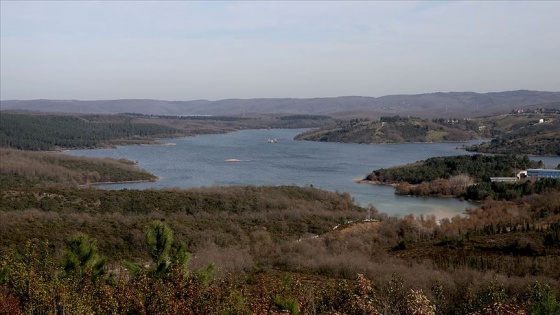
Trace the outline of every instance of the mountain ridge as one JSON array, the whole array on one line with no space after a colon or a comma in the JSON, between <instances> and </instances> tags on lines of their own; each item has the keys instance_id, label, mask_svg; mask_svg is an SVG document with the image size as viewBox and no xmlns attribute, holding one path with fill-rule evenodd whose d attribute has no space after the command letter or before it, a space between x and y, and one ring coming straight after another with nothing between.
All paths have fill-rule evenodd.
<instances>
[{"instance_id":1,"label":"mountain ridge","mask_svg":"<svg viewBox=\"0 0 560 315\"><path fill-rule=\"evenodd\" d=\"M266 114L313 114L351 117L356 116L378 117L385 115L412 115L420 117L473 117L501 113L530 106L557 107L560 101L560 92L517 90L511 91L482 93L472 92L440 92L417 94L399 94L376 97L362 96L350 96L303 98L256 98L248 99L232 98L212 101L203 99L182 101L178 100L173 101L152 99L77 100L59 100L47 99L25 100L0 100L0 110L23 110L47 112L110 114L130 112L153 115L221 115Z\"/></svg>"}]
</instances>

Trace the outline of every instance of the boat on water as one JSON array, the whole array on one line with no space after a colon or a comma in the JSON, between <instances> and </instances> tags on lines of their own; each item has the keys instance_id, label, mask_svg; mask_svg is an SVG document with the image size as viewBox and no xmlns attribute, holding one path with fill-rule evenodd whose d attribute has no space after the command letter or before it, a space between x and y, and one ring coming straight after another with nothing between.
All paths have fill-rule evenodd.
<instances>
[{"instance_id":1,"label":"boat on water","mask_svg":"<svg viewBox=\"0 0 560 315\"><path fill-rule=\"evenodd\" d=\"M275 138L269 138L267 141L267 142L272 144L277 143L278 140Z\"/></svg>"},{"instance_id":2,"label":"boat on water","mask_svg":"<svg viewBox=\"0 0 560 315\"><path fill-rule=\"evenodd\" d=\"M231 158L233 159L226 159L225 162L242 162L242 160Z\"/></svg>"}]
</instances>

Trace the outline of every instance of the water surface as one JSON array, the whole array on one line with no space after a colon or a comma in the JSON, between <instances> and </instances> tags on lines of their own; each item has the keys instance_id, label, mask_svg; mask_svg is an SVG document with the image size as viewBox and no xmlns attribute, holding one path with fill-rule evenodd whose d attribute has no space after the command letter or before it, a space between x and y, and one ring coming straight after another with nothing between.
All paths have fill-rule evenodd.
<instances>
[{"instance_id":1,"label":"water surface","mask_svg":"<svg viewBox=\"0 0 560 315\"><path fill-rule=\"evenodd\" d=\"M401 165L436 156L445 156L471 153L457 149L462 143L440 143L376 144L353 144L300 141L293 140L294 136L303 131L302 129L271 129L267 130L247 130L219 135L203 135L179 139L162 139L162 141L174 145L154 146L121 146L113 149L75 150L67 153L74 155L101 157L126 158L138 162L140 167L160 177L158 182L101 185L107 189L183 188L223 185L285 185L312 186L326 190L350 193L358 204L365 206L372 204L382 212L401 215L408 214L435 214L441 217L463 213L465 208L475 205L450 198L433 198L398 196L394 194L394 189L389 186L362 184L357 183L353 180L363 178L375 169ZM271 144L266 141L276 137L277 143ZM481 141L474 141L465 144L477 143ZM227 160L237 160L237 162L227 162Z\"/></svg>"}]
</instances>

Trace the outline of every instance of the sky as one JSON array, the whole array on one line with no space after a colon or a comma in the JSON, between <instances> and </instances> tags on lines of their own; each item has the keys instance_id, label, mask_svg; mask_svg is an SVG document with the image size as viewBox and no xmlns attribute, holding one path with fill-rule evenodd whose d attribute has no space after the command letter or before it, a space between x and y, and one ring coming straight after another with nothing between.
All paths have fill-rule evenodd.
<instances>
[{"instance_id":1,"label":"sky","mask_svg":"<svg viewBox=\"0 0 560 315\"><path fill-rule=\"evenodd\" d=\"M243 98L374 96L460 91L489 92L519 90L560 91L560 1L390 1L157 1L18 1L0 0L0 99L144 99L181 100Z\"/></svg>"}]
</instances>

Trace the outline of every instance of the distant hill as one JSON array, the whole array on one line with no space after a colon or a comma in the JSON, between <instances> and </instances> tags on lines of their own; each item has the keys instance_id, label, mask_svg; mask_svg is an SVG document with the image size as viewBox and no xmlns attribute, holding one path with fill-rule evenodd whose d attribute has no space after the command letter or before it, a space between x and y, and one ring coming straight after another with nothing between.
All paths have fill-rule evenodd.
<instances>
[{"instance_id":1,"label":"distant hill","mask_svg":"<svg viewBox=\"0 0 560 315\"><path fill-rule=\"evenodd\" d=\"M347 120L338 119L335 124L309 130L296 136L296 140L355 143L388 143L423 142L464 141L481 138L492 138L491 142L485 142L467 147L466 150L483 153L508 154L545 155L553 156L560 155L560 108L546 109L537 109L520 110L513 113L465 119L447 118L426 119L415 117L385 116L377 120L358 118Z\"/></svg>"},{"instance_id":2,"label":"distant hill","mask_svg":"<svg viewBox=\"0 0 560 315\"><path fill-rule=\"evenodd\" d=\"M326 98L308 98L304 99L290 98L228 99L213 101L203 100L181 101L171 101L144 99L99 100L88 101L72 100L1 100L1 110L23 110L51 112L112 114L117 113L138 113L154 115L238 115L260 113L282 113L324 115L331 115L339 117L364 117L374 118L391 115L412 115L420 117L455 117L459 118L480 116L506 112L519 108L535 107L560 107L560 92L550 92L520 90L516 91L486 93L464 92L435 93L411 95L392 95L380 97L370 97L350 96Z\"/></svg>"},{"instance_id":3,"label":"distant hill","mask_svg":"<svg viewBox=\"0 0 560 315\"><path fill-rule=\"evenodd\" d=\"M465 148L469 151L497 154L519 154L560 156L560 113L556 112L554 113L528 113L496 116L480 119L480 124L488 127L493 137L491 141Z\"/></svg>"},{"instance_id":4,"label":"distant hill","mask_svg":"<svg viewBox=\"0 0 560 315\"><path fill-rule=\"evenodd\" d=\"M349 121L339 122L335 125L307 131L295 137L296 140L302 140L332 142L361 143L388 143L423 142L466 141L479 137L478 132L478 126L465 119L459 120L447 120L433 121L428 119L412 118L394 116L392 117L383 117L378 121L373 121L366 119L353 119Z\"/></svg>"}]
</instances>

